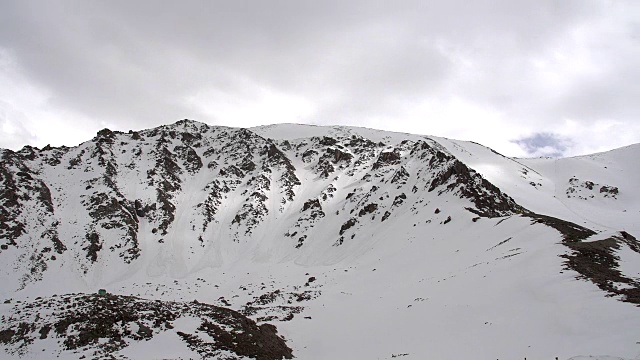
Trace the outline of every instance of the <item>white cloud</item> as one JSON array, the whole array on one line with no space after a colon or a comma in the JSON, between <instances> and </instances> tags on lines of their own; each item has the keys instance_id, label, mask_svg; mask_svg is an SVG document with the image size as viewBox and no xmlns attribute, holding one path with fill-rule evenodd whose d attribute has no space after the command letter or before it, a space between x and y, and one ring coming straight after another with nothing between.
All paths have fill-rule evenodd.
<instances>
[{"instance_id":1,"label":"white cloud","mask_svg":"<svg viewBox=\"0 0 640 360\"><path fill-rule=\"evenodd\" d=\"M18 151L24 144L42 147L48 144L55 146L68 145L75 145L92 137L98 124L83 117L76 113L57 108L51 105L49 92L35 85L23 75L13 54L5 49L0 49L0 146Z\"/></svg>"},{"instance_id":2,"label":"white cloud","mask_svg":"<svg viewBox=\"0 0 640 360\"><path fill-rule=\"evenodd\" d=\"M48 143L74 145L106 126L115 130L142 129L189 118L220 125L245 126L285 122L354 125L472 140L513 156L533 155L512 141L551 132L573 141L562 153L575 154L640 142L640 105L640 67L639 2L586 0L496 1L410 1L392 4L380 1L254 3L251 7L233 2L188 1L188 5L142 0L117 4L66 0L47 4L26 0L0 4L0 48L6 49L0 76L1 146L15 147L24 142L40 146Z\"/></svg>"},{"instance_id":3,"label":"white cloud","mask_svg":"<svg viewBox=\"0 0 640 360\"><path fill-rule=\"evenodd\" d=\"M251 127L264 124L287 123L300 123L313 116L315 109L314 103L300 96L283 93L245 80L240 93L225 91L214 88L205 89L184 98L186 106L198 112L205 118L217 123L222 123L237 127Z\"/></svg>"}]
</instances>

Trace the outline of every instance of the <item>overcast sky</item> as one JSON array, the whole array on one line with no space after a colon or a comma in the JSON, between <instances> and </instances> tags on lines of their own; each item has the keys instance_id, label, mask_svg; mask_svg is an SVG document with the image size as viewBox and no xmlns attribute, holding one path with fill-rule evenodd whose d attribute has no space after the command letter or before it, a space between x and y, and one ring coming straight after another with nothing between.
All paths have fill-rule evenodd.
<instances>
[{"instance_id":1,"label":"overcast sky","mask_svg":"<svg viewBox=\"0 0 640 360\"><path fill-rule=\"evenodd\" d=\"M52 1L5 0L0 2L0 147L18 149L27 144L41 147L47 144L73 146L94 136L99 129L123 130L149 128L187 118L211 124L246 127L283 122L360 126L477 141L509 156L568 156L606 150L640 142L640 1L541 0L443 1L251 1L245 0L223 1Z\"/></svg>"}]
</instances>

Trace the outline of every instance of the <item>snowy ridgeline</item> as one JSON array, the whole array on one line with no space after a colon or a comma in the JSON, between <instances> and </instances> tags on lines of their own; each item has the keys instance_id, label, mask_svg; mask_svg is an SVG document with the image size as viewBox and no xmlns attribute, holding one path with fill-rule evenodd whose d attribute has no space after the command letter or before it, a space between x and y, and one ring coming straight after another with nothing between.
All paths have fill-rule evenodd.
<instances>
[{"instance_id":1,"label":"snowy ridgeline","mask_svg":"<svg viewBox=\"0 0 640 360\"><path fill-rule=\"evenodd\" d=\"M222 343L234 330L219 324L225 319L203 317L195 309L206 305L235 311L241 323L274 324L295 357L303 359L349 358L353 359L496 358L567 358L580 354L607 354L631 358L640 353L640 315L635 305L640 304L639 192L636 185L640 147L633 146L601 154L567 159L510 159L476 143L358 128L276 125L250 129L215 127L187 120L154 129L124 133L101 130L94 139L73 148L24 148L17 152L2 150L0 160L0 295L7 301L0 308L3 319L0 337L8 356L34 358L96 356L106 348L117 358L282 358L288 353L245 353ZM114 317L104 314L109 307L76 293L92 294L104 287L119 304L156 300L165 305L148 309L147 317L128 316L124 310ZM110 318L98 329L62 310L72 307Z\"/></svg>"}]
</instances>

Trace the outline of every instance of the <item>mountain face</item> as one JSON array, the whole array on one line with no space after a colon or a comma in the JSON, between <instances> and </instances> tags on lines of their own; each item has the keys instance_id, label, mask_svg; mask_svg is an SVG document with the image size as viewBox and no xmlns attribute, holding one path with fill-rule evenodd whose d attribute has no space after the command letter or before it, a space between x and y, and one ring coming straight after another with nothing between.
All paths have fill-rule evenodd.
<instances>
[{"instance_id":1,"label":"mountain face","mask_svg":"<svg viewBox=\"0 0 640 360\"><path fill-rule=\"evenodd\" d=\"M632 357L637 352L640 294L639 241L640 194L637 184L640 150L637 145L591 156L562 159L510 159L476 143L358 128L275 125L249 129L218 127L184 119L172 125L125 133L103 129L91 140L73 148L25 147L21 151L0 150L0 294L4 299L0 339L8 356L32 358L151 358L279 359L376 358L565 357L590 353ZM102 287L110 294L94 295Z\"/></svg>"}]
</instances>

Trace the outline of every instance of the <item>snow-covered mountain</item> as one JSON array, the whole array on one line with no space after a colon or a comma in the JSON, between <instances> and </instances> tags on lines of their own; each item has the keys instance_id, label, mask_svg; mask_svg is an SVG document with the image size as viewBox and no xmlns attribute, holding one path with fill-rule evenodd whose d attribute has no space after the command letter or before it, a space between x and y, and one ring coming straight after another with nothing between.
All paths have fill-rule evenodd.
<instances>
[{"instance_id":1,"label":"snow-covered mountain","mask_svg":"<svg viewBox=\"0 0 640 360\"><path fill-rule=\"evenodd\" d=\"M640 242L640 191L638 187L640 144L589 156L560 159L512 159L476 143L359 128L284 124L245 129L212 126L184 119L172 125L125 133L102 130L92 139L74 148L26 147L19 151L0 150L0 289L1 340L7 356L25 358L124 358L305 359L369 359L548 358L603 354L632 358L640 353ZM95 295L99 288L108 290L109 295Z\"/></svg>"}]
</instances>

